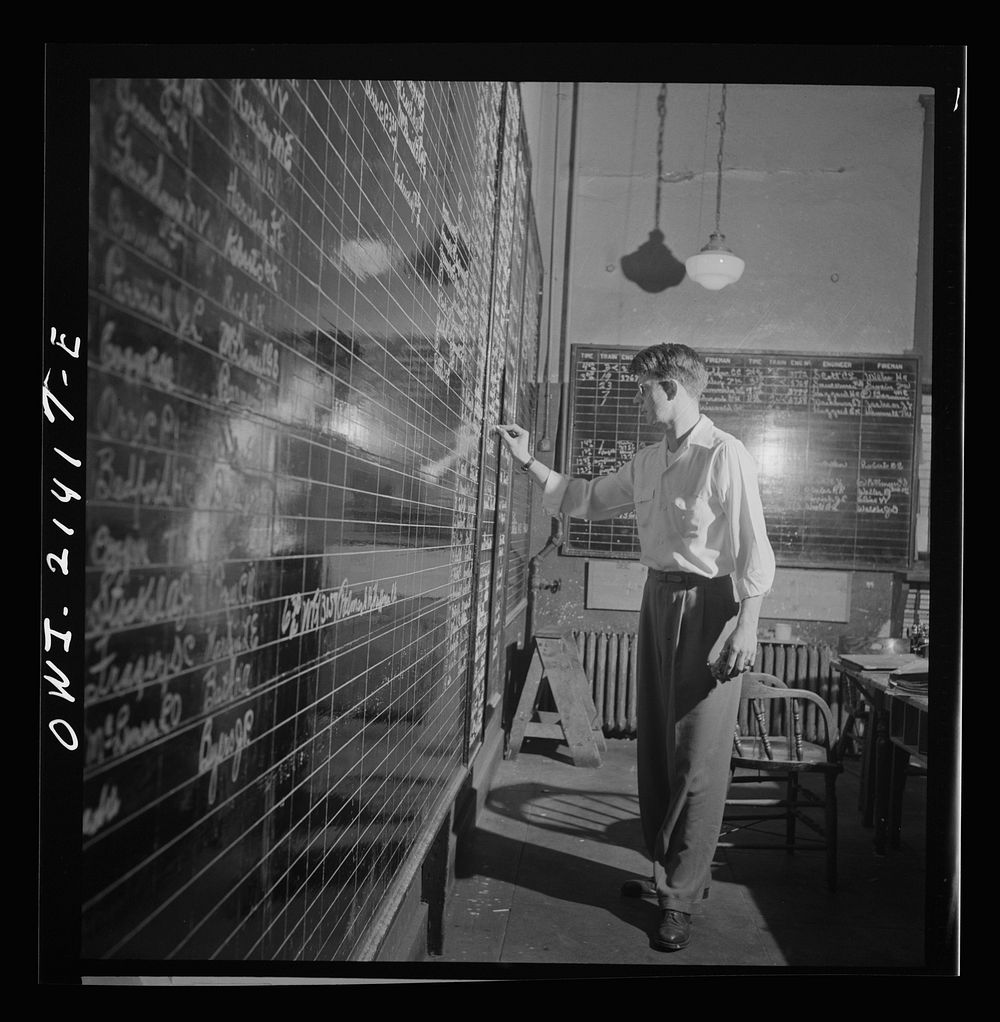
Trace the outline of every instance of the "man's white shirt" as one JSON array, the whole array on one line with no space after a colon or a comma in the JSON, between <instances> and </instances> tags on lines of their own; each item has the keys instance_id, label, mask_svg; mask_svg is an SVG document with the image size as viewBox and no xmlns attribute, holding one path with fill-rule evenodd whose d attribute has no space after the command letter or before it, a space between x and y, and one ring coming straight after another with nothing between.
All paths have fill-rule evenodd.
<instances>
[{"instance_id":1,"label":"man's white shirt","mask_svg":"<svg viewBox=\"0 0 1000 1022\"><path fill-rule=\"evenodd\" d=\"M633 459L614 472L591 480L572 478L552 471L545 484L543 506L550 515L564 514L590 520L605 520L635 509L642 564L659 570L690 572L710 578L731 574L738 600L767 593L773 582L775 567L774 554L767 535L758 487L756 466L742 442L703 415L674 454L669 453L665 440L641 449Z\"/></svg>"}]
</instances>

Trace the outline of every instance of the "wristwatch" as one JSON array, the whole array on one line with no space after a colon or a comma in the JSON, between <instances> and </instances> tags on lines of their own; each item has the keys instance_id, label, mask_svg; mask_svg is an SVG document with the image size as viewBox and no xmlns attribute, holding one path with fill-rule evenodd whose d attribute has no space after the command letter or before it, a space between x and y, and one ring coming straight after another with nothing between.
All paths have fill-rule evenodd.
<instances>
[{"instance_id":1,"label":"wristwatch","mask_svg":"<svg viewBox=\"0 0 1000 1022\"><path fill-rule=\"evenodd\" d=\"M527 462L523 463L519 466L520 471L527 473L531 466L535 461L535 459L532 455Z\"/></svg>"}]
</instances>

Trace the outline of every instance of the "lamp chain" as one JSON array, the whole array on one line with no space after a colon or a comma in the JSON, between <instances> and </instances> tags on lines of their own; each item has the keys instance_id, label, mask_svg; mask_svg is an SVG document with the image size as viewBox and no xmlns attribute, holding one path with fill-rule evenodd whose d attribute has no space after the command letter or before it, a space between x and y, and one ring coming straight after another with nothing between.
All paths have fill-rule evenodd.
<instances>
[{"instance_id":1,"label":"lamp chain","mask_svg":"<svg viewBox=\"0 0 1000 1022\"><path fill-rule=\"evenodd\" d=\"M723 83L721 103L718 122L720 128L719 147L717 161L717 188L715 233L720 234L722 179L724 139L726 127L726 100L727 86Z\"/></svg>"},{"instance_id":2,"label":"lamp chain","mask_svg":"<svg viewBox=\"0 0 1000 1022\"><path fill-rule=\"evenodd\" d=\"M655 201L655 212L654 219L656 230L660 225L660 198L662 178L663 156L663 145L665 124L667 112L667 83L661 83L657 101L657 109L659 117L659 127L657 147L657 171Z\"/></svg>"}]
</instances>

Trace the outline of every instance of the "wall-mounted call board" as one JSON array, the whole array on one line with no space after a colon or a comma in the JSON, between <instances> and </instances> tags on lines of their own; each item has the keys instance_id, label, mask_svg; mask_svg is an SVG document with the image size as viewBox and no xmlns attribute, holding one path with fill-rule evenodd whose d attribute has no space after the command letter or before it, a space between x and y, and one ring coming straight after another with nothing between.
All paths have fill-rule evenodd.
<instances>
[{"instance_id":1,"label":"wall-mounted call board","mask_svg":"<svg viewBox=\"0 0 1000 1022\"><path fill-rule=\"evenodd\" d=\"M741 439L755 460L768 532L780 566L905 569L911 562L919 395L918 359L893 356L813 356L781 352L701 350L711 374L699 408L719 427ZM660 441L662 434L640 422L635 378L627 369L639 347L572 345L571 352L567 472L589 478L614 470L646 445ZM568 519L562 553L589 557L638 558L639 550L633 513L604 523Z\"/></svg>"},{"instance_id":2,"label":"wall-mounted call board","mask_svg":"<svg viewBox=\"0 0 1000 1022\"><path fill-rule=\"evenodd\" d=\"M511 482L510 457L490 429L502 416L531 422L542 267L530 200L529 164L517 85L493 82L117 79L91 82L89 349L82 956L86 957L340 960L354 955L391 884L478 749L492 696L501 690L507 629L525 603L530 492Z\"/></svg>"}]
</instances>

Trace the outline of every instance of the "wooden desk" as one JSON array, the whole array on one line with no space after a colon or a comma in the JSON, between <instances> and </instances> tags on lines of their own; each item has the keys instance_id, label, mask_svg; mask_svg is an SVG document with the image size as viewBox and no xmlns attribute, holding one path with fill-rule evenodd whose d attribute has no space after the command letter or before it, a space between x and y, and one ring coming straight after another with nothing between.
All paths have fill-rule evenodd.
<instances>
[{"instance_id":1,"label":"wooden desk","mask_svg":"<svg viewBox=\"0 0 1000 1022\"><path fill-rule=\"evenodd\" d=\"M923 766L927 768L928 744L928 716L929 708L927 695L901 691L890 687L887 692L889 703L889 737L892 742L907 752Z\"/></svg>"},{"instance_id":2,"label":"wooden desk","mask_svg":"<svg viewBox=\"0 0 1000 1022\"><path fill-rule=\"evenodd\" d=\"M860 805L863 826L874 827L875 854L884 855L888 847L899 847L901 805L907 770L912 755L927 766L927 696L900 692L889 684L889 675L903 664L920 659L915 654L863 655L843 654L834 661L834 666L847 678L871 709L871 722L866 731L862 755Z\"/></svg>"}]
</instances>

